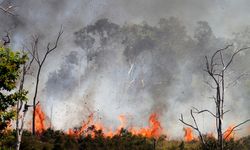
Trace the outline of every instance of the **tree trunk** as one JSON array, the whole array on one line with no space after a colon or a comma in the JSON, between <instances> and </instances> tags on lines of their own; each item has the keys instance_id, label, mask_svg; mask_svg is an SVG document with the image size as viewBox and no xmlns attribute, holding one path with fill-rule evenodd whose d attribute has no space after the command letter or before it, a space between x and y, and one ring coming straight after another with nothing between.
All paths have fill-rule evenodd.
<instances>
[{"instance_id":1,"label":"tree trunk","mask_svg":"<svg viewBox=\"0 0 250 150\"><path fill-rule=\"evenodd\" d=\"M36 105L36 99L38 90L39 82L41 67L43 66L39 65L39 67L37 75L35 91L33 101L33 111L32 126L32 134L35 135L35 117L36 113L35 115Z\"/></svg>"},{"instance_id":2,"label":"tree trunk","mask_svg":"<svg viewBox=\"0 0 250 150\"><path fill-rule=\"evenodd\" d=\"M20 149L21 141L21 137L23 136L18 133L17 136L17 141L16 150L19 150Z\"/></svg>"},{"instance_id":3,"label":"tree trunk","mask_svg":"<svg viewBox=\"0 0 250 150\"><path fill-rule=\"evenodd\" d=\"M17 137L17 141L16 150L19 150L21 145L22 136L23 132L23 128L25 121L25 117L28 110L24 110L23 117L22 116L21 126L18 132Z\"/></svg>"},{"instance_id":4,"label":"tree trunk","mask_svg":"<svg viewBox=\"0 0 250 150\"><path fill-rule=\"evenodd\" d=\"M22 100L18 100L17 105L17 112L16 116L17 114L16 127L16 150L19 150L20 148L22 138L23 126L24 120L23 122L25 115L22 117L21 125L21 128L19 128L19 121L20 117L19 119L21 108L22 110L23 102L20 101ZM24 64L23 69L22 78L20 83L19 90L20 91L24 90L23 89L24 81L25 80L26 68Z\"/></svg>"}]
</instances>

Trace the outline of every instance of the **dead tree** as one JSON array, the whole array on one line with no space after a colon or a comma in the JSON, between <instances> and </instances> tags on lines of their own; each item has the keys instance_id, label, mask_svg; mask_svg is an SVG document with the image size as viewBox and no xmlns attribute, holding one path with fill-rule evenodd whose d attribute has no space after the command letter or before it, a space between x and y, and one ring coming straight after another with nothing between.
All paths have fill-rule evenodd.
<instances>
[{"instance_id":1,"label":"dead tree","mask_svg":"<svg viewBox=\"0 0 250 150\"><path fill-rule=\"evenodd\" d=\"M38 45L39 39L38 37L34 38L34 43L32 47L32 52L30 53L36 62L38 66L38 68L36 76L35 90L33 100L33 108L32 125L32 134L35 135L35 115L36 115L35 113L37 101L37 96L39 85L40 76L43 65L47 58L49 54L57 48L59 40L63 32L62 27L61 28L58 34L55 42L53 46L51 48L51 43L48 43L46 49L45 53L41 59L41 56L39 54Z\"/></svg>"},{"instance_id":2,"label":"dead tree","mask_svg":"<svg viewBox=\"0 0 250 150\"><path fill-rule=\"evenodd\" d=\"M217 139L217 144L219 149L222 150L224 146L223 141L223 137L225 134L225 132L223 132L222 125L223 124L222 120L224 116L229 110L225 111L224 109L225 95L225 74L228 69L232 63L234 59L234 57L242 51L249 49L250 47L241 48L234 51L228 59L224 55L226 50L228 50L233 47L233 45L229 45L224 48L220 49L213 53L213 55L209 59L206 55L205 58L205 68L204 70L210 78L212 82L206 82L209 86L211 88L215 91L215 95L212 97L214 101L215 105L215 110L214 112L207 109L201 110L198 109L193 107L190 112L192 118L194 122L195 126L184 121L183 116L181 113L181 117L179 120L184 124L192 128L198 132L199 133L199 137L201 141L204 148L205 149L207 149L206 144L205 142L202 134L198 127L196 120L193 114L194 113L199 114L203 113L207 113L214 117L216 123ZM225 139L237 128L242 125L249 121L250 121L250 119L248 119L233 127L229 134L226 135ZM243 75L241 75L234 80L237 80Z\"/></svg>"},{"instance_id":3,"label":"dead tree","mask_svg":"<svg viewBox=\"0 0 250 150\"><path fill-rule=\"evenodd\" d=\"M0 4L0 10L7 14L11 15L12 16L16 16L15 12L14 14L15 8L16 7L9 2L10 1L4 0L3 0Z\"/></svg>"}]
</instances>

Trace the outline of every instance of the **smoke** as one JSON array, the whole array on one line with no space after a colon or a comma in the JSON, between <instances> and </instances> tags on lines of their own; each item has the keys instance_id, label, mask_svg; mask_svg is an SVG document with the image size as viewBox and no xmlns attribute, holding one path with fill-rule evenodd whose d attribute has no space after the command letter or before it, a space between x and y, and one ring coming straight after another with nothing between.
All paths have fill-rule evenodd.
<instances>
[{"instance_id":1,"label":"smoke","mask_svg":"<svg viewBox=\"0 0 250 150\"><path fill-rule=\"evenodd\" d=\"M20 49L24 44L28 45L32 35L37 35L41 38L39 49L42 53L47 43L54 40L61 24L64 28L64 33L57 50L50 55L42 71L39 98L46 113L52 120L53 126L58 129L66 129L73 126L77 126L92 111L96 111L96 115L107 125L119 125L118 115L123 114L133 117L133 125L143 125L147 123L147 119L150 113L157 112L168 133L173 136L182 136L182 125L178 120L180 113L187 115L190 107L194 106L200 108L208 108L213 110L213 101L208 98L214 93L204 82L207 78L202 70L204 66L204 56L209 55L217 49L224 47L229 43L233 43L240 47L249 45L249 28L246 27L249 20L245 17L249 10L245 7L247 2L243 0L239 1L221 1L215 0L203 2L196 0L187 1L155 0L135 0L131 1L113 0L105 0L101 1L95 0L77 0L73 1L45 0L23 0L11 2L17 7L15 11L17 17L2 13L0 15L1 22L0 27L1 35L6 31L12 32L13 49ZM231 110L227 124L231 123L232 118L240 118L234 121L242 121L249 116L249 79L245 78L226 91L228 100L227 107ZM248 73L248 62L249 52L245 52L236 58L230 71L228 81L232 81L241 72ZM211 123L212 119L205 115L199 118L199 123L206 133L214 127ZM27 86L32 96L34 77L30 77L30 81ZM242 110L239 115L238 107ZM240 6L242 11L237 11Z\"/></svg>"}]
</instances>

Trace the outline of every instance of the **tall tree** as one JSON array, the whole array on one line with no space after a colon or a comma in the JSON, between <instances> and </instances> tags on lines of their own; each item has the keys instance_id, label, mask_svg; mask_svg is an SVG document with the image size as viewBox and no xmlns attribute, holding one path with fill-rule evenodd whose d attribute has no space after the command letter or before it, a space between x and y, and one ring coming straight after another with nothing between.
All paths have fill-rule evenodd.
<instances>
[{"instance_id":1,"label":"tall tree","mask_svg":"<svg viewBox=\"0 0 250 150\"><path fill-rule=\"evenodd\" d=\"M32 46L32 51L31 49L30 53L36 62L38 66L38 68L36 76L35 91L33 99L33 108L32 125L32 134L35 135L35 129L36 125L35 125L36 107L38 103L37 101L37 97L39 85L41 71L44 64L49 54L55 50L57 48L59 40L63 32L62 27L58 33L57 37L53 46L51 46L51 43L48 43L46 49L45 54L41 57L39 53L38 45L39 39L38 37L34 38L34 44Z\"/></svg>"},{"instance_id":2,"label":"tall tree","mask_svg":"<svg viewBox=\"0 0 250 150\"><path fill-rule=\"evenodd\" d=\"M23 131L24 129L25 119L28 109L31 106L27 104L27 101L25 101L25 103L20 99L18 99L16 107L16 140L16 150L19 150L20 148L22 137ZM30 69L31 66L34 60L34 57L30 57L32 58L24 64L22 65L21 76L20 80L19 87L18 91L22 91L24 89L24 85L26 77L27 74ZM25 53L24 50L23 53Z\"/></svg>"},{"instance_id":3,"label":"tall tree","mask_svg":"<svg viewBox=\"0 0 250 150\"><path fill-rule=\"evenodd\" d=\"M0 49L0 134L1 136L8 125L9 125L11 120L15 117L15 111L14 107L17 103L19 101L24 101L28 99L26 97L27 91L23 89L21 90L15 90L17 89L16 84L20 76L20 69L23 64L27 61L27 56L22 54L19 51L15 52L6 46L1 46Z\"/></svg>"}]
</instances>

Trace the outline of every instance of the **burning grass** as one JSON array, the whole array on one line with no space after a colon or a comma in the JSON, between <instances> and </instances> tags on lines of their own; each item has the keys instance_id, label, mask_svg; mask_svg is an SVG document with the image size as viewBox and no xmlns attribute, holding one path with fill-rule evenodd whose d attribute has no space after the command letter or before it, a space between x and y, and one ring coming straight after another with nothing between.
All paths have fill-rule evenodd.
<instances>
[{"instance_id":1,"label":"burning grass","mask_svg":"<svg viewBox=\"0 0 250 150\"><path fill-rule=\"evenodd\" d=\"M111 130L111 129L106 127L102 124L100 123L96 123L94 120L94 115L92 114L88 117L87 121L85 121L83 122L81 127L77 129L69 129L67 133L68 134L74 136L86 136L90 135L95 138L96 134L97 133L93 132L93 129L100 130L103 132L103 136L106 137L114 137L115 135L119 135L123 129L125 129L133 135L140 135L144 137L151 138L159 138L163 133L163 129L159 120L158 121L158 116L156 113L152 113L149 118L148 122L149 126L140 128L136 127L127 127L127 120L125 116L126 115L121 115L117 118L120 120L120 124L115 130Z\"/></svg>"},{"instance_id":2,"label":"burning grass","mask_svg":"<svg viewBox=\"0 0 250 150\"><path fill-rule=\"evenodd\" d=\"M123 114L117 117L120 122L120 125L115 129L113 130L109 127L105 127L101 122L95 121L95 117L93 112L87 118L85 121L83 121L81 126L76 128L71 128L66 131L65 134L76 137L85 137L90 136L93 138L97 137L96 136L96 131L101 131L104 138L111 138L115 136L120 134L123 130L125 130L133 135L138 136L142 136L142 137L158 139L162 135L166 136L166 135L160 121L159 122L159 117L157 113L154 113L150 114L148 121L148 126L144 127L140 127L128 126L128 121L125 115ZM43 112L40 103L36 108L35 118L36 126L35 128L37 133L39 134L46 130L48 128L46 125L45 113ZM183 139L185 142L198 141L198 137L193 133L193 129L189 127L185 127L187 128L183 128L184 134ZM235 137L235 132L231 131L233 126L229 126L225 132L224 135L224 140L229 141ZM207 134L207 138L208 137L214 138L214 133L211 133Z\"/></svg>"},{"instance_id":3,"label":"burning grass","mask_svg":"<svg viewBox=\"0 0 250 150\"><path fill-rule=\"evenodd\" d=\"M149 138L158 138L162 135L164 134L163 129L159 120L158 117L157 113L152 113L149 117L148 122L148 126L146 127L138 127L128 126L127 123L127 119L125 115L122 115L118 116L119 122L120 120L120 125L114 130L108 127L106 127L100 122L95 121L94 117L94 113L91 113L86 120L87 121L83 121L81 126L77 128L71 128L65 133L71 136L77 136L75 137L85 136L85 137L90 135L94 138L96 134L93 129L102 131L104 137L113 137L120 134L121 130L125 129L131 133L133 135L138 135ZM47 129L47 128L45 120L45 114L42 110L42 109L39 103L36 108L35 113L35 120L36 124L35 129L38 134L42 132Z\"/></svg>"},{"instance_id":4,"label":"burning grass","mask_svg":"<svg viewBox=\"0 0 250 150\"><path fill-rule=\"evenodd\" d=\"M66 132L62 131L56 131L49 128L46 124L45 114L44 114L40 105L38 105L36 109L36 129L37 133L34 137L29 131L24 131L23 140L21 144L21 149L46 149L50 150L55 149L66 149L79 150L77 149L102 150L104 149L109 150L126 150L130 149L145 150L150 150L154 149L159 150L171 150L176 149L197 150L201 149L201 144L191 128L183 128L184 134L183 139L179 140L169 140L165 134L164 136L164 130L159 120L159 116L155 113L151 114L148 119L148 125L145 127L132 127L128 125L129 121L124 114L118 117L120 124L117 128L112 130L101 123L95 120L94 113L90 114L80 127L70 129ZM231 149L250 150L250 136L235 140L234 139L234 132L231 133L232 127L229 127L225 133L225 149ZM0 149L7 149L14 148L15 142L15 131L9 131L4 140L0 142ZM213 132L204 136L209 149L214 150L217 148L216 141Z\"/></svg>"}]
</instances>

